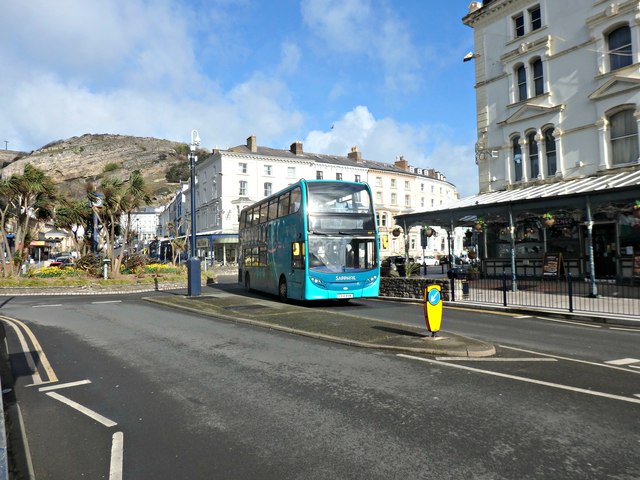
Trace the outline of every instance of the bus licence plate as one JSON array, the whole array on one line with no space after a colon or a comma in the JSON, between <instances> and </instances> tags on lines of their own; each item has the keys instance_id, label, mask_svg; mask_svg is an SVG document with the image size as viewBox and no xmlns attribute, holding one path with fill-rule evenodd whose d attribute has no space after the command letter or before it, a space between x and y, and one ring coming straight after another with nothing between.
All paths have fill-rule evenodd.
<instances>
[{"instance_id":1,"label":"bus licence plate","mask_svg":"<svg viewBox=\"0 0 640 480\"><path fill-rule=\"evenodd\" d=\"M341 294L337 294L337 298L340 299L349 298L353 298L353 294L351 293L339 293Z\"/></svg>"}]
</instances>

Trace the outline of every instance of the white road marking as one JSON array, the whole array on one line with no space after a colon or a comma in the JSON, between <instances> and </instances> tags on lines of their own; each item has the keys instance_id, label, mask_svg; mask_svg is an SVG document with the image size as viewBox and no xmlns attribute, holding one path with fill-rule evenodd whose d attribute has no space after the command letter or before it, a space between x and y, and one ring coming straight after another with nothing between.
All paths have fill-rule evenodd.
<instances>
[{"instance_id":1,"label":"white road marking","mask_svg":"<svg viewBox=\"0 0 640 480\"><path fill-rule=\"evenodd\" d=\"M41 308L56 307L60 307L63 305L61 304L48 304L44 305L33 305L32 308Z\"/></svg>"},{"instance_id":2,"label":"white road marking","mask_svg":"<svg viewBox=\"0 0 640 480\"><path fill-rule=\"evenodd\" d=\"M99 422L108 427L116 426L117 423L78 403L59 394L55 392L49 392L45 394L67 405L88 416L94 420Z\"/></svg>"},{"instance_id":3,"label":"white road marking","mask_svg":"<svg viewBox=\"0 0 640 480\"><path fill-rule=\"evenodd\" d=\"M13 326L14 330L18 331L18 336L22 339L22 336L17 329L16 324L22 328L29 337L38 356L38 360L46 372L50 382L43 382L38 371L37 375L39 379L37 382L33 381L34 384L58 382L58 378L51 365L39 342L36 337L28 326L19 320L0 315L0 318ZM21 339L21 344L23 348L24 353L30 357L33 362L29 349L24 347L23 341ZM35 362L34 364L34 370L35 368Z\"/></svg>"},{"instance_id":4,"label":"white road marking","mask_svg":"<svg viewBox=\"0 0 640 480\"><path fill-rule=\"evenodd\" d=\"M399 354L396 356L438 365L451 367L488 375L520 381L579 393L611 399L640 404L640 398L638 399L616 395L564 385L507 374L479 369L462 365L451 363L403 354Z\"/></svg>"},{"instance_id":5,"label":"white road marking","mask_svg":"<svg viewBox=\"0 0 640 480\"><path fill-rule=\"evenodd\" d=\"M115 432L112 437L112 442L110 466L109 480L121 480L123 473L123 432Z\"/></svg>"},{"instance_id":6,"label":"white road marking","mask_svg":"<svg viewBox=\"0 0 640 480\"><path fill-rule=\"evenodd\" d=\"M554 358L506 358L484 357L436 357L436 360L449 361L461 361L484 362L554 362L558 360Z\"/></svg>"},{"instance_id":7,"label":"white road marking","mask_svg":"<svg viewBox=\"0 0 640 480\"><path fill-rule=\"evenodd\" d=\"M615 330L624 331L635 332L640 333L640 330L637 328L630 328L614 327L610 327L610 330Z\"/></svg>"},{"instance_id":8,"label":"white road marking","mask_svg":"<svg viewBox=\"0 0 640 480\"><path fill-rule=\"evenodd\" d=\"M559 323L563 323L572 325L576 325L594 328L603 328L603 326L601 325L597 325L566 320L555 319L543 317L536 317L542 320Z\"/></svg>"},{"instance_id":9,"label":"white road marking","mask_svg":"<svg viewBox=\"0 0 640 480\"><path fill-rule=\"evenodd\" d=\"M85 380L84 380L62 384L39 388L39 392L44 392L73 387L81 385L89 384L92 382L91 381L87 379Z\"/></svg>"},{"instance_id":10,"label":"white road marking","mask_svg":"<svg viewBox=\"0 0 640 480\"><path fill-rule=\"evenodd\" d=\"M25 338L18 326L8 319L4 317L1 318L13 329L17 336L20 344L28 366L31 372L32 383L38 385L43 383L39 372L35 364L35 362Z\"/></svg>"},{"instance_id":11,"label":"white road marking","mask_svg":"<svg viewBox=\"0 0 640 480\"><path fill-rule=\"evenodd\" d=\"M90 303L93 304L105 304L116 303L120 303L123 301L119 300L110 300L108 301L94 301Z\"/></svg>"},{"instance_id":12,"label":"white road marking","mask_svg":"<svg viewBox=\"0 0 640 480\"><path fill-rule=\"evenodd\" d=\"M606 361L604 363L612 365L616 365L620 366L621 365L628 365L636 363L640 363L640 359L628 358L624 358L622 359L618 359L614 360Z\"/></svg>"},{"instance_id":13,"label":"white road marking","mask_svg":"<svg viewBox=\"0 0 640 480\"><path fill-rule=\"evenodd\" d=\"M512 318L519 319L533 318L532 316L524 315L520 316L516 316Z\"/></svg>"},{"instance_id":14,"label":"white road marking","mask_svg":"<svg viewBox=\"0 0 640 480\"><path fill-rule=\"evenodd\" d=\"M549 354L513 347L502 345L498 345L502 348L508 349L521 352L534 354L549 357L555 358L563 360L570 361L578 363L582 363L594 366L619 370L632 373L640 373L640 372L635 372L626 368L594 362L576 359L572 358Z\"/></svg>"}]
</instances>

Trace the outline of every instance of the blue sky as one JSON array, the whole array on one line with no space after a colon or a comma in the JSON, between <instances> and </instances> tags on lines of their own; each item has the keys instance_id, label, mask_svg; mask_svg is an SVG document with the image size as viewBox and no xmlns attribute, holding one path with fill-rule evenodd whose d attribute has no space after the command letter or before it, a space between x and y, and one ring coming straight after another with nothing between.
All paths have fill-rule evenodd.
<instances>
[{"instance_id":1,"label":"blue sky","mask_svg":"<svg viewBox=\"0 0 640 480\"><path fill-rule=\"evenodd\" d=\"M189 143L191 130L198 129L204 148L226 148L244 143L248 135L256 135L259 145L285 149L294 141L303 141L305 151L344 155L356 144L366 159L391 162L401 154L414 166L438 168L466 196L477 192L477 170L474 162L475 120L474 62L462 63L462 57L473 48L473 31L462 23L469 1L401 0L57 0L34 0L27 2L4 1L0 21L0 59L4 68L0 80L0 134L10 150L31 151L53 141L87 133L108 133L162 138Z\"/></svg>"}]
</instances>

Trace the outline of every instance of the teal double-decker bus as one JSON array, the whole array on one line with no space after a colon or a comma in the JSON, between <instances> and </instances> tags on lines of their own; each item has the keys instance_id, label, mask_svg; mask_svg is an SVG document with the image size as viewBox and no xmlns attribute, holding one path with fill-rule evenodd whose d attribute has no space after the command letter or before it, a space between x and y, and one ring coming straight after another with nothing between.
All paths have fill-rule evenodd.
<instances>
[{"instance_id":1,"label":"teal double-decker bus","mask_svg":"<svg viewBox=\"0 0 640 480\"><path fill-rule=\"evenodd\" d=\"M276 294L285 302L289 299L301 300L346 299L378 296L380 277L378 233L370 188L366 183L341 181L301 180L285 189L242 210L239 222L240 259L238 279L247 288Z\"/></svg>"}]
</instances>

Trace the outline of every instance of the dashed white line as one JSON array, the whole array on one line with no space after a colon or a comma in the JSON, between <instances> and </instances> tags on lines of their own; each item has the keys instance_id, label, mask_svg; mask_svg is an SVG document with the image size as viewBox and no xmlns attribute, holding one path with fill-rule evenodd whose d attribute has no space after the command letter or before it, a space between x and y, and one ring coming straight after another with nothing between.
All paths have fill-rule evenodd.
<instances>
[{"instance_id":1,"label":"dashed white line","mask_svg":"<svg viewBox=\"0 0 640 480\"><path fill-rule=\"evenodd\" d=\"M640 359L628 358L621 358L623 359L618 359L614 360L606 361L604 363L612 365L617 365L617 366L634 364L635 363L640 363Z\"/></svg>"},{"instance_id":2,"label":"dashed white line","mask_svg":"<svg viewBox=\"0 0 640 480\"><path fill-rule=\"evenodd\" d=\"M117 425L117 423L78 403L59 394L55 392L49 392L45 394L67 405L88 416L94 420L99 422L108 427L112 427Z\"/></svg>"},{"instance_id":3,"label":"dashed white line","mask_svg":"<svg viewBox=\"0 0 640 480\"><path fill-rule=\"evenodd\" d=\"M554 362L558 360L554 358L507 358L485 357L436 357L436 360L451 361L460 361L483 362Z\"/></svg>"},{"instance_id":4,"label":"dashed white line","mask_svg":"<svg viewBox=\"0 0 640 480\"><path fill-rule=\"evenodd\" d=\"M123 473L123 432L115 432L112 437L112 444L110 466L109 480L121 480Z\"/></svg>"},{"instance_id":5,"label":"dashed white line","mask_svg":"<svg viewBox=\"0 0 640 480\"><path fill-rule=\"evenodd\" d=\"M91 382L91 381L87 379L85 380L84 380L55 385L44 387L37 389L41 392L45 392L50 391L67 388L83 385L88 384L92 383Z\"/></svg>"},{"instance_id":6,"label":"dashed white line","mask_svg":"<svg viewBox=\"0 0 640 480\"><path fill-rule=\"evenodd\" d=\"M598 329L603 328L603 326L573 321L565 320L555 319L544 317L536 317L542 320L559 323L563 323L572 325L583 326L592 328L596 328Z\"/></svg>"},{"instance_id":7,"label":"dashed white line","mask_svg":"<svg viewBox=\"0 0 640 480\"><path fill-rule=\"evenodd\" d=\"M608 329L613 330L624 331L640 333L640 330L637 328L631 328L615 327L611 327Z\"/></svg>"},{"instance_id":8,"label":"dashed white line","mask_svg":"<svg viewBox=\"0 0 640 480\"><path fill-rule=\"evenodd\" d=\"M122 301L120 300L110 300L106 301L92 301L91 304L103 304L118 303L122 303Z\"/></svg>"},{"instance_id":9,"label":"dashed white line","mask_svg":"<svg viewBox=\"0 0 640 480\"><path fill-rule=\"evenodd\" d=\"M403 354L398 354L397 356L410 359L443 366L465 370L488 375L540 385L579 393L611 399L640 404L640 398L638 399L616 395L559 384L548 382L497 372L479 369L467 366L419 357Z\"/></svg>"},{"instance_id":10,"label":"dashed white line","mask_svg":"<svg viewBox=\"0 0 640 480\"><path fill-rule=\"evenodd\" d=\"M32 308L43 308L56 307L60 307L63 305L61 304L48 304L44 305L33 305Z\"/></svg>"}]
</instances>

